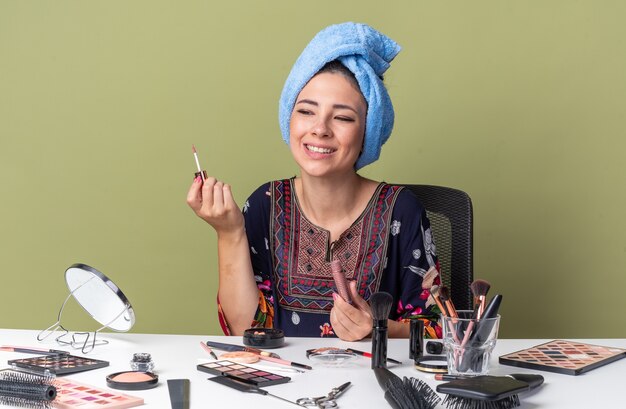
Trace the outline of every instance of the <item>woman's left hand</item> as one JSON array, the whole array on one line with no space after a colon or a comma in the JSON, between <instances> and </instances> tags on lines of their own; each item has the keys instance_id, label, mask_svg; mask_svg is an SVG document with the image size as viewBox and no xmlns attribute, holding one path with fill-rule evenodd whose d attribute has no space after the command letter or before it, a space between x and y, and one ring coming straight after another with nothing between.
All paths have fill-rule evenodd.
<instances>
[{"instance_id":1,"label":"woman's left hand","mask_svg":"<svg viewBox=\"0 0 626 409\"><path fill-rule=\"evenodd\" d=\"M370 305L358 294L356 287L356 281L349 281L349 289L352 300L352 304L347 303L342 297L334 292L334 305L331 310L330 317L331 324L334 332L339 338L345 341L359 341L372 333L372 317Z\"/></svg>"}]
</instances>

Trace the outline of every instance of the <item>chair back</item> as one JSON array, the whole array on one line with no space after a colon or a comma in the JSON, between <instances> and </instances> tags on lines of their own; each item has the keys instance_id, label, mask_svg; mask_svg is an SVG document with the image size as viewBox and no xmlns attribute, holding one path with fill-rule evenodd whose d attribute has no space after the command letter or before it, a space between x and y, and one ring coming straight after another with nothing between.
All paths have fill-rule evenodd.
<instances>
[{"instance_id":1,"label":"chair back","mask_svg":"<svg viewBox=\"0 0 626 409\"><path fill-rule=\"evenodd\" d=\"M451 297L456 309L461 310L468 310L473 308L473 298L470 286L473 280L473 210L470 196L463 191L447 187L428 185L411 185L401 184L406 188L410 189L417 197L425 208L431 224L431 229L441 270L442 283L450 289Z\"/></svg>"}]
</instances>

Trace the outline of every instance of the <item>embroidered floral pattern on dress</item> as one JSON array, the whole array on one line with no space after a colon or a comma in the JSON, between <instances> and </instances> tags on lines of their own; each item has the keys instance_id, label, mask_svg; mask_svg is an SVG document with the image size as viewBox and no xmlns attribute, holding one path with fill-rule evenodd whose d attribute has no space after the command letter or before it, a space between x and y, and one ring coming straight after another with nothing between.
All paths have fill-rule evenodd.
<instances>
[{"instance_id":1,"label":"embroidered floral pattern on dress","mask_svg":"<svg viewBox=\"0 0 626 409\"><path fill-rule=\"evenodd\" d=\"M391 232L392 236L396 236L400 232L401 222L394 220L391 224Z\"/></svg>"},{"instance_id":2,"label":"embroidered floral pattern on dress","mask_svg":"<svg viewBox=\"0 0 626 409\"><path fill-rule=\"evenodd\" d=\"M424 251L426 260L429 266L431 267L435 266L436 252L436 248L432 238L431 228L429 227L425 229L421 226L423 232L424 242ZM414 273L424 277L424 276L428 270L413 265L403 266L408 269ZM412 255L415 260L419 260L423 255L421 249L413 249Z\"/></svg>"},{"instance_id":3,"label":"embroidered floral pattern on dress","mask_svg":"<svg viewBox=\"0 0 626 409\"><path fill-rule=\"evenodd\" d=\"M439 271L439 267L437 264L436 268L432 268L428 273L423 276L422 286L422 290L419 297L420 300L425 300L425 307L423 308L409 304L404 305L400 299L397 303L396 313L401 317L397 320L401 322L406 322L412 319L420 319L424 322L425 334L425 338L442 338L442 332L438 322L439 318L440 312L430 293L430 288L434 285L440 285L441 281Z\"/></svg>"},{"instance_id":4,"label":"embroidered floral pattern on dress","mask_svg":"<svg viewBox=\"0 0 626 409\"><path fill-rule=\"evenodd\" d=\"M291 320L294 325L298 325L300 322L300 317L297 312L293 311L291 315Z\"/></svg>"},{"instance_id":5,"label":"embroidered floral pattern on dress","mask_svg":"<svg viewBox=\"0 0 626 409\"><path fill-rule=\"evenodd\" d=\"M324 323L320 328L321 332L320 337L326 337L334 334L332 327L329 323Z\"/></svg>"},{"instance_id":6,"label":"embroidered floral pattern on dress","mask_svg":"<svg viewBox=\"0 0 626 409\"><path fill-rule=\"evenodd\" d=\"M358 292L366 300L379 289L381 279L393 204L401 188L381 183L360 217L330 247L330 232L313 224L302 213L293 190L293 180L272 181L271 238L272 242L270 246L274 259L274 272L277 300L283 308L293 311L301 311L328 314L333 306L332 294L335 288L328 258L332 250L332 257L340 259L348 280L356 279Z\"/></svg>"},{"instance_id":7,"label":"embroidered floral pattern on dress","mask_svg":"<svg viewBox=\"0 0 626 409\"><path fill-rule=\"evenodd\" d=\"M428 263L431 267L435 265L434 259L436 256L436 248L434 243L432 239L432 235L430 227L424 230L424 246Z\"/></svg>"},{"instance_id":8,"label":"embroidered floral pattern on dress","mask_svg":"<svg viewBox=\"0 0 626 409\"><path fill-rule=\"evenodd\" d=\"M328 236L323 234L324 230L310 223L300 213L292 180L272 181L260 187L250 196L244 217L253 270L261 298L252 325L282 328L288 336L336 336L328 318L328 313L332 307L332 293L334 286L329 268L325 271ZM437 265L432 234L425 210L406 188L381 183L363 213L350 229L343 233L340 242L332 247L332 257L341 259L342 266L347 271L353 266L360 266L349 276L357 279L358 292L367 300L372 291L388 291L394 296L394 307L389 318L405 323L412 319L425 320L425 336L429 338L441 337L441 330L437 325L439 311L425 290L440 281L437 273L434 278L431 270L427 275L430 265L427 253ZM219 304L220 320L225 333L230 334ZM322 245L306 238L311 234L320 234ZM316 292L328 291L328 298L316 296ZM320 308L327 299L326 309Z\"/></svg>"}]
</instances>

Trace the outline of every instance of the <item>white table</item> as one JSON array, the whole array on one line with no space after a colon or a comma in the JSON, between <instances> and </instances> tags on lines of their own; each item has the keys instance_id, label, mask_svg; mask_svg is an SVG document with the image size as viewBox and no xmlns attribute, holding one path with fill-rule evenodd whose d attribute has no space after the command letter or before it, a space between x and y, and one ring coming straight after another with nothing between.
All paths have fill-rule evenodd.
<instances>
[{"instance_id":1,"label":"white table","mask_svg":"<svg viewBox=\"0 0 626 409\"><path fill-rule=\"evenodd\" d=\"M211 360L208 354L200 347L199 342L209 340L242 345L242 337L106 333L98 335L109 341L109 345L99 346L87 356L110 361L109 367L84 372L67 376L78 381L106 388L105 375L130 369L129 363L135 352L146 352L151 354L156 366L155 371L160 377L159 386L151 390L122 392L144 398L147 408L170 408L167 379L188 378L191 382L191 408L294 408L295 406L269 396L243 393L206 380L212 375L197 371L196 364ZM496 362L498 356L542 343L549 340L531 339L520 340L500 339L492 359L491 374L497 375L513 373L539 373L545 377L545 384L533 392L520 395L523 408L625 408L626 400L622 394L625 387L626 358L578 376L573 376L500 365ZM352 385L337 401L341 408L385 408L389 407L370 367L370 359L362 357L345 367L330 368L308 361L304 350L323 346L350 347L365 351L372 349L368 340L354 343L345 342L338 339L288 338L284 347L275 350L282 358L312 365L314 369L305 373L279 373L291 377L291 382L266 388L269 392L291 400L306 396L323 396L332 388L351 380ZM439 383L429 374L425 374L414 369L412 361L408 359L408 340L391 339L389 343L388 356L403 361L402 365L389 364L389 369L397 375L422 379L434 387ZM36 340L37 331L0 329L0 344L68 350L57 345L52 336L41 343ZM626 348L626 339L586 339L581 341L600 345ZM28 356L20 353L0 352L0 368L7 368L6 360ZM81 351L71 351L78 356ZM274 365L268 362L261 362L265 365Z\"/></svg>"}]
</instances>

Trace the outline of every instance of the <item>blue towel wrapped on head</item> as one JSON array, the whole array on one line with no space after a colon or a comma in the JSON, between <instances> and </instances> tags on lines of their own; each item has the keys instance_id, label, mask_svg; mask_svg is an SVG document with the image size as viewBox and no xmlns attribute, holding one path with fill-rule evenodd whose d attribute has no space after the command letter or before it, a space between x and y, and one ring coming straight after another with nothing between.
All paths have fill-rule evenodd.
<instances>
[{"instance_id":1,"label":"blue towel wrapped on head","mask_svg":"<svg viewBox=\"0 0 626 409\"><path fill-rule=\"evenodd\" d=\"M311 78L328 62L338 60L355 75L361 91L368 105L363 150L355 165L357 170L377 160L382 146L390 136L394 122L394 112L392 103L381 78L383 74L389 67L390 63L400 50L400 46L383 34L364 24L348 22L327 27L318 33L305 48L294 65L284 85L279 104L279 121L283 139L289 144L289 127L291 115L298 95Z\"/></svg>"}]
</instances>

